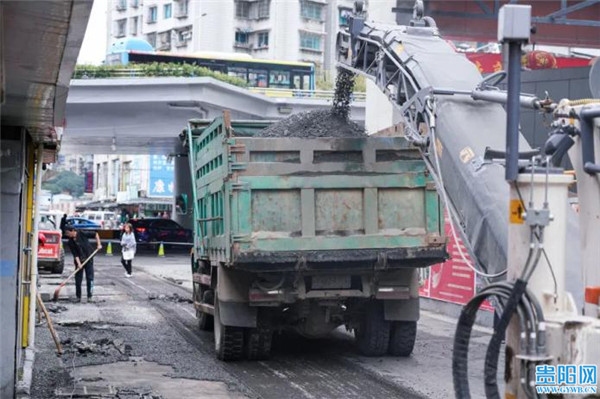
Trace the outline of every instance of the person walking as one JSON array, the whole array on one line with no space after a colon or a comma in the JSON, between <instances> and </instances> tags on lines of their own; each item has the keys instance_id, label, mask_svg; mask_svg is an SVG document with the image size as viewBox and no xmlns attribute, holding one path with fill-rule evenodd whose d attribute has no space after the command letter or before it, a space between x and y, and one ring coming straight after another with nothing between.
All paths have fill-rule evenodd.
<instances>
[{"instance_id":1,"label":"person walking","mask_svg":"<svg viewBox=\"0 0 600 399\"><path fill-rule=\"evenodd\" d=\"M121 262L126 271L125 276L129 279L132 275L132 261L135 255L136 247L136 242L135 237L131 223L125 223L123 227L124 231L121 237L122 257Z\"/></svg>"},{"instance_id":2,"label":"person walking","mask_svg":"<svg viewBox=\"0 0 600 399\"><path fill-rule=\"evenodd\" d=\"M82 264L94 252L89 240L91 238L96 238L96 249L101 249L102 247L98 233L93 231L88 232L76 230L73 226L66 225L65 232L68 239L68 245L73 256L76 269L80 268ZM83 274L85 271L87 298L88 302L92 301L94 282L94 275L93 258L90 258L84 267L75 274L75 281L77 302L81 302Z\"/></svg>"}]
</instances>

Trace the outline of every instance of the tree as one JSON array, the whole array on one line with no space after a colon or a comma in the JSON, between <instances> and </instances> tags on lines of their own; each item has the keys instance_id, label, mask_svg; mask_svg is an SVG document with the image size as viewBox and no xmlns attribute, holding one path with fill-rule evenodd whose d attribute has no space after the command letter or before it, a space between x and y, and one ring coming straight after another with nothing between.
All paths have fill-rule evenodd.
<instances>
[{"instance_id":1,"label":"tree","mask_svg":"<svg viewBox=\"0 0 600 399\"><path fill-rule=\"evenodd\" d=\"M50 191L53 195L63 192L67 192L74 197L80 197L84 191L84 177L78 175L70 171L63 171L54 176L49 180L42 184L42 188Z\"/></svg>"}]
</instances>

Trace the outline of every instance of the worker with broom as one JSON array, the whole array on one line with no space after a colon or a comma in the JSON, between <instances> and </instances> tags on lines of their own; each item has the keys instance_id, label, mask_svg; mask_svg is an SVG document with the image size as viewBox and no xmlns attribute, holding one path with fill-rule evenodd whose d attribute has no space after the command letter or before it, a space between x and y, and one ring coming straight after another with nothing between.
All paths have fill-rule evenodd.
<instances>
[{"instance_id":1,"label":"worker with broom","mask_svg":"<svg viewBox=\"0 0 600 399\"><path fill-rule=\"evenodd\" d=\"M99 236L97 232L92 232L78 231L72 226L66 226L65 230L70 250L73 256L76 269L80 268L83 262L94 254L89 238L96 238L97 251L102 248ZM88 260L84 267L75 274L75 281L77 302L81 302L83 273L85 271L87 295L88 302L92 302L94 273L93 262L93 258Z\"/></svg>"}]
</instances>

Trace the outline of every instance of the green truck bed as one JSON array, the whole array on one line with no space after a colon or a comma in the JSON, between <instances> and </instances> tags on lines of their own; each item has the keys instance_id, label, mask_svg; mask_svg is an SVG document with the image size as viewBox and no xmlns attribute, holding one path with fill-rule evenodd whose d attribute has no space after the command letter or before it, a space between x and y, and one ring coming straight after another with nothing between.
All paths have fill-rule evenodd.
<instances>
[{"instance_id":1,"label":"green truck bed","mask_svg":"<svg viewBox=\"0 0 600 399\"><path fill-rule=\"evenodd\" d=\"M212 121L190 121L186 134L193 185L195 256L213 264L254 271L316 270L339 267L365 269L382 268L424 267L441 261L446 257L442 210L437 193L417 150L413 148L402 138L378 137L356 138L263 138L251 136L258 130L268 126L269 122L229 122L225 115Z\"/></svg>"}]
</instances>

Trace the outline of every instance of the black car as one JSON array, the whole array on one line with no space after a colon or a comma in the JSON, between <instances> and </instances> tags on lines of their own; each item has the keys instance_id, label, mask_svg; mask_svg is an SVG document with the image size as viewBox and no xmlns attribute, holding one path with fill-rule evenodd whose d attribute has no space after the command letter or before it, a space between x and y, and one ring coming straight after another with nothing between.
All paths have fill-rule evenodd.
<instances>
[{"instance_id":1,"label":"black car","mask_svg":"<svg viewBox=\"0 0 600 399\"><path fill-rule=\"evenodd\" d=\"M192 231L184 228L174 221L170 219L158 218L145 218L143 219L133 219L129 220L133 228L137 242L142 243L157 243L161 242L166 243L172 242L185 243L192 243Z\"/></svg>"}]
</instances>

